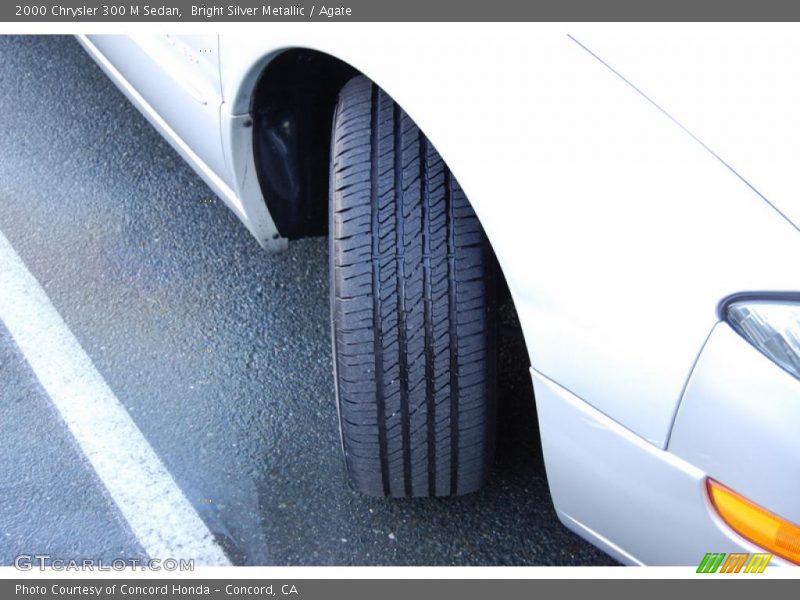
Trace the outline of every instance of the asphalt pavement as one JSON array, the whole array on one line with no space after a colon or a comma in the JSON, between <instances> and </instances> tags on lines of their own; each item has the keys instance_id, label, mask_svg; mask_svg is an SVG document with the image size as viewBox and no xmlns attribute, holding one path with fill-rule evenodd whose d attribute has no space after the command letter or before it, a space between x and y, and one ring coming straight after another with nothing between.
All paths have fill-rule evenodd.
<instances>
[{"instance_id":1,"label":"asphalt pavement","mask_svg":"<svg viewBox=\"0 0 800 600\"><path fill-rule=\"evenodd\" d=\"M69 37L0 37L0 228L183 492L235 564L268 565L608 565L614 561L564 528L554 514L545 477L525 351L510 305L505 307L501 343L498 452L493 474L484 491L457 499L387 500L364 497L348 488L341 464L330 355L326 239L293 241L285 254L266 255L238 221ZM6 329L0 324L0 561L10 565L17 554L47 553L64 558L118 558L143 556L143 549L70 434Z\"/></svg>"}]
</instances>

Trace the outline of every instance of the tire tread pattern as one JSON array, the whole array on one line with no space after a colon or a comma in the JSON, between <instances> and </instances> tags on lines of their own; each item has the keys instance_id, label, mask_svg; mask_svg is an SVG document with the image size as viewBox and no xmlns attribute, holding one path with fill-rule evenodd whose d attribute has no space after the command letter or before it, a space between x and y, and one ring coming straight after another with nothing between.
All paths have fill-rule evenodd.
<instances>
[{"instance_id":1,"label":"tire tread pattern","mask_svg":"<svg viewBox=\"0 0 800 600\"><path fill-rule=\"evenodd\" d=\"M485 481L492 452L494 424L494 264L482 229L461 188L429 141L390 97L364 77L356 77L343 88L335 115L332 149L331 261L333 328L337 393L347 471L354 486L367 494L392 497L447 496L473 492Z\"/></svg>"}]
</instances>

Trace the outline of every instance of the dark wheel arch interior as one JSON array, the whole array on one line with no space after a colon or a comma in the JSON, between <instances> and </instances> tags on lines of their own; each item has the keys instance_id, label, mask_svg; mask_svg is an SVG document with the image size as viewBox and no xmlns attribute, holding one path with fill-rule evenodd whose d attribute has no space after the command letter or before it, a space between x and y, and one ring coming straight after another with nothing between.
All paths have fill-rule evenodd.
<instances>
[{"instance_id":1,"label":"dark wheel arch interior","mask_svg":"<svg viewBox=\"0 0 800 600\"><path fill-rule=\"evenodd\" d=\"M257 83L252 103L254 156L259 184L271 215L282 236L292 239L326 234L327 229L327 214L330 146L332 118L338 94L345 83L358 74L355 69L328 54L308 49L289 49L273 58L264 69Z\"/></svg>"}]
</instances>

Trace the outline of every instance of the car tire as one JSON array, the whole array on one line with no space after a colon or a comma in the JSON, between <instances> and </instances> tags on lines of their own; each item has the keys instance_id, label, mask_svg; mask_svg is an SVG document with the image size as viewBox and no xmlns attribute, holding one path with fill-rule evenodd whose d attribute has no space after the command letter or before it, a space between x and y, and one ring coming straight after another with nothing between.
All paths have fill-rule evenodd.
<instances>
[{"instance_id":1,"label":"car tire","mask_svg":"<svg viewBox=\"0 0 800 600\"><path fill-rule=\"evenodd\" d=\"M332 334L336 396L346 468L352 486L368 495L392 497L454 496L476 491L487 477L494 446L496 332L495 261L483 229L459 185L429 141L393 99L365 77L358 76L344 85L334 114L330 182L330 259Z\"/></svg>"}]
</instances>

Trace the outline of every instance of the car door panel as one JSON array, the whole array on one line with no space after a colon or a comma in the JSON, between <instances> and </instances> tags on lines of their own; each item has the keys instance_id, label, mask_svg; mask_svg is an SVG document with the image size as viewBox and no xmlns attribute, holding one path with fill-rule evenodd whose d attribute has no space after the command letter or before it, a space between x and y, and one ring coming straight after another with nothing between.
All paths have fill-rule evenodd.
<instances>
[{"instance_id":1,"label":"car door panel","mask_svg":"<svg viewBox=\"0 0 800 600\"><path fill-rule=\"evenodd\" d=\"M227 172L221 146L219 115L222 99L219 72L217 36L207 35L199 36L143 35L130 36L110 35L93 35L88 38L98 49L208 167L225 180Z\"/></svg>"}]
</instances>

